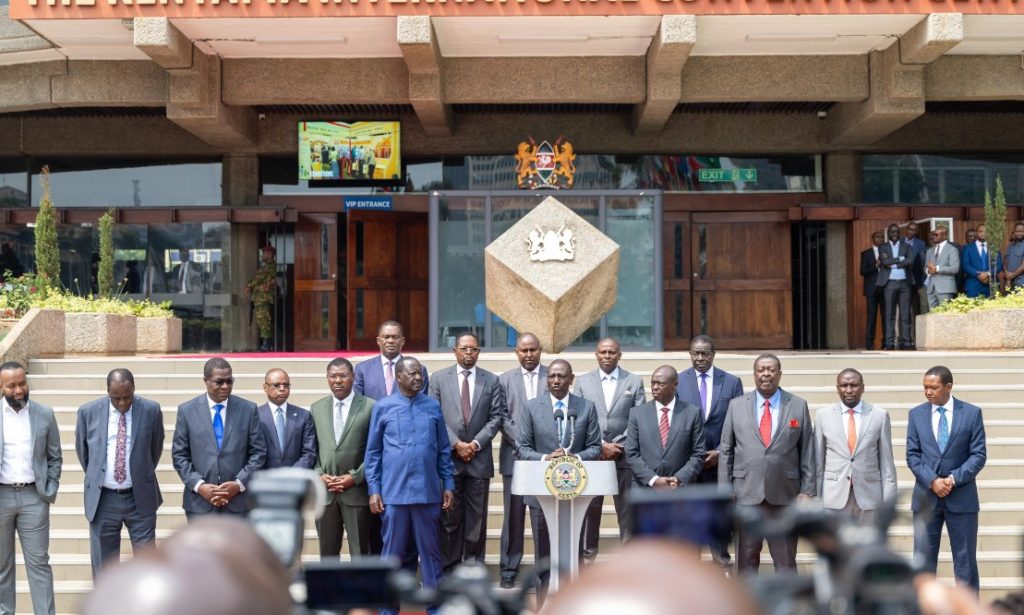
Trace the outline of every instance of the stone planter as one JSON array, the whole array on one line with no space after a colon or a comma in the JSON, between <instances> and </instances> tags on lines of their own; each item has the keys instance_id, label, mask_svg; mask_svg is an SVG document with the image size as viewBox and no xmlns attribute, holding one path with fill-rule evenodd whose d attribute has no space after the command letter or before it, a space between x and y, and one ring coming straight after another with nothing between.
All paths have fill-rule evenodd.
<instances>
[{"instance_id":1,"label":"stone planter","mask_svg":"<svg viewBox=\"0 0 1024 615\"><path fill-rule=\"evenodd\" d=\"M137 336L136 317L93 313L65 313L65 352L69 354L82 353L109 354L132 354L136 352Z\"/></svg>"},{"instance_id":2,"label":"stone planter","mask_svg":"<svg viewBox=\"0 0 1024 615\"><path fill-rule=\"evenodd\" d=\"M182 345L182 320L177 318L141 317L136 320L137 339L136 352L165 353L180 352Z\"/></svg>"},{"instance_id":3,"label":"stone planter","mask_svg":"<svg viewBox=\"0 0 1024 615\"><path fill-rule=\"evenodd\" d=\"M927 314L918 316L916 320L917 346L919 350L1001 350L1024 349L1024 309L997 309L995 310L980 310L964 314Z\"/></svg>"}]
</instances>

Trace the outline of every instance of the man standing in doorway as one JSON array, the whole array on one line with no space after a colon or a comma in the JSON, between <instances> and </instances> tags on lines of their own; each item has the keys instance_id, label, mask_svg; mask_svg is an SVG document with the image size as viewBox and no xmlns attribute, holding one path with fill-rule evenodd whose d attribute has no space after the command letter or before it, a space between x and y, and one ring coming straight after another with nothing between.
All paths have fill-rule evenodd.
<instances>
[{"instance_id":1,"label":"man standing in doorway","mask_svg":"<svg viewBox=\"0 0 1024 615\"><path fill-rule=\"evenodd\" d=\"M627 494L633 483L633 475L625 451L626 432L631 409L644 403L646 399L643 382L640 377L618 367L622 356L619 343L613 338L608 337L598 342L596 349L597 369L582 375L575 382L574 393L594 403L602 433L601 454L600 459L615 461L619 491L613 498L618 522L620 539L624 541L629 538L632 525L627 499ZM604 500L603 496L593 497L587 511L583 531L583 553L585 561L593 564L598 554L601 522Z\"/></svg>"},{"instance_id":2,"label":"man standing in doorway","mask_svg":"<svg viewBox=\"0 0 1024 615\"><path fill-rule=\"evenodd\" d=\"M939 225L932 234L934 245L929 249L926 268L928 276L925 284L927 291L929 308L934 308L951 299L956 295L956 276L960 270L960 255L958 249L950 245L948 241L948 228Z\"/></svg>"},{"instance_id":3,"label":"man standing in doorway","mask_svg":"<svg viewBox=\"0 0 1024 615\"><path fill-rule=\"evenodd\" d=\"M547 392L547 368L541 364L542 347L537 337L533 333L525 332L519 336L515 346L515 354L520 366L502 373L499 380L505 392L507 409L501 428L502 439L499 454L499 470L502 476L504 513L501 536L500 557L501 587L508 589L514 586L523 555L526 508L523 496L511 494L511 489L516 451L517 426L521 422L527 403Z\"/></svg>"},{"instance_id":4,"label":"man standing in doorway","mask_svg":"<svg viewBox=\"0 0 1024 615\"><path fill-rule=\"evenodd\" d=\"M872 246L861 253L860 266L860 274L863 279L863 294L866 300L867 314L865 337L865 347L869 350L874 349L875 337L877 326L877 316L881 313L884 330L885 314L885 306L883 288L877 281L880 265L880 249L885 242L883 232L877 231L872 234Z\"/></svg>"},{"instance_id":5,"label":"man standing in doorway","mask_svg":"<svg viewBox=\"0 0 1024 615\"><path fill-rule=\"evenodd\" d=\"M900 319L899 348L906 350L913 349L911 326L911 321L914 280L912 267L913 261L910 245L899 240L899 227L893 223L887 229L888 243L880 248L880 266L877 282L883 289L885 304L885 333L884 350L897 350L896 323L896 315L898 310Z\"/></svg>"}]
</instances>

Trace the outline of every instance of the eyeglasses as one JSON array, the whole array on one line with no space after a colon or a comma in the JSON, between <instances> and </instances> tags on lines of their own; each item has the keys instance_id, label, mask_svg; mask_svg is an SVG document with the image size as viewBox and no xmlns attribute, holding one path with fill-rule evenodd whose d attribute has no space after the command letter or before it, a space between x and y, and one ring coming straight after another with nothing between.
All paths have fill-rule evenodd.
<instances>
[{"instance_id":1,"label":"eyeglasses","mask_svg":"<svg viewBox=\"0 0 1024 615\"><path fill-rule=\"evenodd\" d=\"M234 381L233 377L229 378L219 379L212 379L214 380L207 379L207 382L211 383L218 387L228 385L233 385Z\"/></svg>"},{"instance_id":2,"label":"eyeglasses","mask_svg":"<svg viewBox=\"0 0 1024 615\"><path fill-rule=\"evenodd\" d=\"M465 347L463 348L457 348L456 350L461 353L466 354L476 354L480 352L480 347Z\"/></svg>"},{"instance_id":3,"label":"eyeglasses","mask_svg":"<svg viewBox=\"0 0 1024 615\"><path fill-rule=\"evenodd\" d=\"M266 383L265 381L264 385L273 388L281 388L288 389L291 387L290 383Z\"/></svg>"}]
</instances>

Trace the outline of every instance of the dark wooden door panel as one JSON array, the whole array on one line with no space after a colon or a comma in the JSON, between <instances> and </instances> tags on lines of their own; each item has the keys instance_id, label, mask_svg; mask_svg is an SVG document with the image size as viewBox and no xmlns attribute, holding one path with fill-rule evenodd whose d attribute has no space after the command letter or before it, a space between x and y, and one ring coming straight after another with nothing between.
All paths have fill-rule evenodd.
<instances>
[{"instance_id":1,"label":"dark wooden door panel","mask_svg":"<svg viewBox=\"0 0 1024 615\"><path fill-rule=\"evenodd\" d=\"M294 238L295 246L294 289L293 312L295 347L296 351L316 351L335 350L338 345L337 323L338 299L337 258L337 214L301 214L295 226Z\"/></svg>"}]
</instances>

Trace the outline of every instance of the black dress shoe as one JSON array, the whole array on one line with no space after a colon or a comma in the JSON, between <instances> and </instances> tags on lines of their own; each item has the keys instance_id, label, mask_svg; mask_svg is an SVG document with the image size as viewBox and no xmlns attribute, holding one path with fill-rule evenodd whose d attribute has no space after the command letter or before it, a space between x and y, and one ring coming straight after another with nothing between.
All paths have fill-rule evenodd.
<instances>
[{"instance_id":1,"label":"black dress shoe","mask_svg":"<svg viewBox=\"0 0 1024 615\"><path fill-rule=\"evenodd\" d=\"M515 587L515 577L508 577L506 576L501 578L500 583L500 587L503 589L511 589Z\"/></svg>"},{"instance_id":2,"label":"black dress shoe","mask_svg":"<svg viewBox=\"0 0 1024 615\"><path fill-rule=\"evenodd\" d=\"M882 349L883 350L889 351L896 350L896 348L892 346L883 346Z\"/></svg>"}]
</instances>

